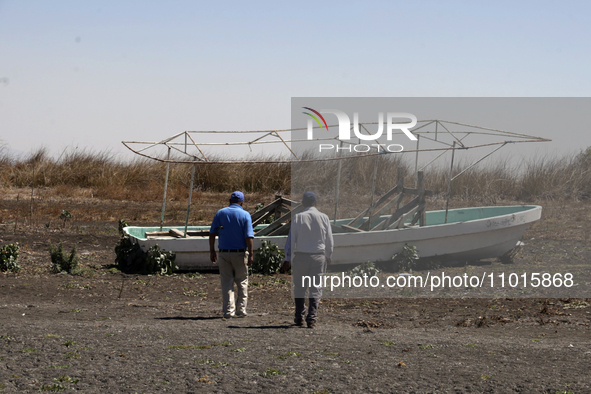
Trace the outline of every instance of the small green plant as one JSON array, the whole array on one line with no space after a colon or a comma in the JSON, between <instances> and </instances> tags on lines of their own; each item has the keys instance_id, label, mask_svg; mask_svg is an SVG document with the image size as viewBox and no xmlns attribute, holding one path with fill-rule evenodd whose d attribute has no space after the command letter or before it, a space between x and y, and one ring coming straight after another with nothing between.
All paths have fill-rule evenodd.
<instances>
[{"instance_id":1,"label":"small green plant","mask_svg":"<svg viewBox=\"0 0 591 394\"><path fill-rule=\"evenodd\" d=\"M58 382L62 382L71 383L75 384L79 382L79 379L74 379L66 375L62 375L58 378L54 378L54 381Z\"/></svg>"},{"instance_id":2,"label":"small green plant","mask_svg":"<svg viewBox=\"0 0 591 394\"><path fill-rule=\"evenodd\" d=\"M161 249L159 245L154 245L148 250L146 264L146 270L150 273L155 273L161 275L171 275L176 270L178 270L178 266L174 263L176 256L174 252L170 252L163 249Z\"/></svg>"},{"instance_id":3,"label":"small green plant","mask_svg":"<svg viewBox=\"0 0 591 394\"><path fill-rule=\"evenodd\" d=\"M119 270L126 273L154 274L163 275L169 275L179 268L174 263L176 256L174 253L161 249L159 245L155 245L150 248L147 253L142 251L138 243L134 243L128 235L124 234L115 248L116 257L115 261Z\"/></svg>"},{"instance_id":4,"label":"small green plant","mask_svg":"<svg viewBox=\"0 0 591 394\"><path fill-rule=\"evenodd\" d=\"M280 375L285 375L286 373L279 370L273 368L269 368L261 374L261 376L266 377L268 377Z\"/></svg>"},{"instance_id":5,"label":"small green plant","mask_svg":"<svg viewBox=\"0 0 591 394\"><path fill-rule=\"evenodd\" d=\"M65 342L61 345L68 347L78 344L76 342L72 340L69 340Z\"/></svg>"},{"instance_id":6,"label":"small green plant","mask_svg":"<svg viewBox=\"0 0 591 394\"><path fill-rule=\"evenodd\" d=\"M199 297L203 298L206 297L206 293L202 291L198 290L188 290L190 291L183 292L183 295L191 297Z\"/></svg>"},{"instance_id":7,"label":"small green plant","mask_svg":"<svg viewBox=\"0 0 591 394\"><path fill-rule=\"evenodd\" d=\"M357 276L362 277L365 275L368 277L376 276L379 272L379 271L375 266L373 262L369 261L367 262L359 265L347 272L347 276L348 274L352 278Z\"/></svg>"},{"instance_id":8,"label":"small green plant","mask_svg":"<svg viewBox=\"0 0 591 394\"><path fill-rule=\"evenodd\" d=\"M0 271L14 272L18 272L22 269L18 263L19 249L18 243L14 244L6 244L0 247Z\"/></svg>"},{"instance_id":9,"label":"small green plant","mask_svg":"<svg viewBox=\"0 0 591 394\"><path fill-rule=\"evenodd\" d=\"M57 392L66 390L66 387L60 384L56 383L50 385L49 384L45 384L40 387L40 391Z\"/></svg>"},{"instance_id":10,"label":"small green plant","mask_svg":"<svg viewBox=\"0 0 591 394\"><path fill-rule=\"evenodd\" d=\"M67 210L62 210L61 214L59 215L59 219L63 220L65 228L67 222L68 221L74 216Z\"/></svg>"},{"instance_id":11,"label":"small green plant","mask_svg":"<svg viewBox=\"0 0 591 394\"><path fill-rule=\"evenodd\" d=\"M50 243L49 246L49 250L52 263L52 272L59 273L64 271L71 274L73 270L75 270L78 264L78 260L76 256L76 246L74 245L69 255L65 254L63 250L63 244L60 242L57 246Z\"/></svg>"},{"instance_id":12,"label":"small green plant","mask_svg":"<svg viewBox=\"0 0 591 394\"><path fill-rule=\"evenodd\" d=\"M26 347L28 348L24 348L23 347L22 352L27 353L35 353L39 351L37 349Z\"/></svg>"},{"instance_id":13,"label":"small green plant","mask_svg":"<svg viewBox=\"0 0 591 394\"><path fill-rule=\"evenodd\" d=\"M124 233L124 228L129 226L126 220L120 219L118 223L118 230L121 235L125 234Z\"/></svg>"},{"instance_id":14,"label":"small green plant","mask_svg":"<svg viewBox=\"0 0 591 394\"><path fill-rule=\"evenodd\" d=\"M217 362L213 360L209 359L205 359L207 360L202 360L196 361L200 364L205 365L210 365L215 368L224 367L226 367L230 365L230 363L226 362Z\"/></svg>"},{"instance_id":15,"label":"small green plant","mask_svg":"<svg viewBox=\"0 0 591 394\"><path fill-rule=\"evenodd\" d=\"M417 251L415 246L405 244L400 252L392 256L392 260L398 263L399 269L403 271L408 271L416 267L417 262L420 256Z\"/></svg>"},{"instance_id":16,"label":"small green plant","mask_svg":"<svg viewBox=\"0 0 591 394\"><path fill-rule=\"evenodd\" d=\"M145 269L146 253L142 251L138 243L134 243L131 239L129 235L125 234L120 239L115 248L116 257L115 262L119 271L130 273L140 273Z\"/></svg>"},{"instance_id":17,"label":"small green plant","mask_svg":"<svg viewBox=\"0 0 591 394\"><path fill-rule=\"evenodd\" d=\"M252 274L273 275L278 271L282 264L284 259L284 252L279 249L278 245L266 240L263 240L259 249L255 253L253 264L251 265L250 270Z\"/></svg>"}]
</instances>

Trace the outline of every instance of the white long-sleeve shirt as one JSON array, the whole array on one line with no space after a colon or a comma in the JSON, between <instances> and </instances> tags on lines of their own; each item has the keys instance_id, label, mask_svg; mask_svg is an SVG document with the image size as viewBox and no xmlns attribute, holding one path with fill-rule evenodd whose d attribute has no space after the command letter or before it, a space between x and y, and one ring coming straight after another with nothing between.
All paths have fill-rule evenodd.
<instances>
[{"instance_id":1,"label":"white long-sleeve shirt","mask_svg":"<svg viewBox=\"0 0 591 394\"><path fill-rule=\"evenodd\" d=\"M318 211L315 207L309 207L302 212L297 214L292 218L290 230L285 247L285 261L291 261L292 253L300 252L305 253L324 253L328 261L332 258L333 248L333 239L330 221L327 215Z\"/></svg>"}]
</instances>

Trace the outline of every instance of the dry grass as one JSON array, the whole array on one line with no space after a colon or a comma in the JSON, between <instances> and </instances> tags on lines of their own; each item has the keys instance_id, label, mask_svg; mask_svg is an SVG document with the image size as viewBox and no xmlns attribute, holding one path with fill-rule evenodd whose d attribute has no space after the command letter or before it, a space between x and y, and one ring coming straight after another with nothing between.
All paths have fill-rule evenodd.
<instances>
[{"instance_id":1,"label":"dry grass","mask_svg":"<svg viewBox=\"0 0 591 394\"><path fill-rule=\"evenodd\" d=\"M52 188L58 197L78 197L80 189L90 190L93 197L105 199L143 201L155 201L162 198L166 168L166 164L142 159L125 162L116 159L108 153L84 151L66 152L58 159L50 158L45 149L40 149L24 160L15 160L0 152L0 188L19 188L30 187L34 184L36 188ZM252 164L238 165L197 165L194 190L221 192L226 192L239 189L248 192L263 192L272 193L278 191L288 192L290 188L290 169L288 165ZM170 168L168 196L174 200L186 196L191 174L191 165L171 164Z\"/></svg>"},{"instance_id":2,"label":"dry grass","mask_svg":"<svg viewBox=\"0 0 591 394\"><path fill-rule=\"evenodd\" d=\"M0 222L30 216L30 191L34 181L35 189L34 216L58 217L62 209L68 209L80 220L116 220L120 218L143 221L158 221L164 188L165 164L141 159L128 162L117 160L110 153L85 151L67 152L57 159L50 157L43 148L25 159L17 160L10 157L0 148L0 190L4 207L0 211ZM591 148L580 154L569 157L532 159L514 167L501 160L492 165L481 165L466 172L452 183L452 205L490 205L520 202L549 201L582 201L591 198ZM191 223L207 222L214 211L226 202L224 194L240 189L247 193L247 207L252 211L256 202L269 202L276 192L296 198L305 190L314 190L322 197L319 206L332 216L334 212L335 191L338 161L291 164L254 164L197 165L191 217ZM342 161L339 204L339 217L356 214L361 206L370 205L374 166L377 160L376 198L395 185L398 166L405 169L405 186L414 186L413 166L396 155L381 155L376 157L359 157ZM191 165L173 164L170 168L169 185L167 195L167 222L184 222L191 170ZM429 209L439 208L447 193L449 168L444 165L425 171L426 186L437 194L431 201ZM98 208L97 199L110 201L113 209L106 212ZM454 175L466 167L461 163L454 168ZM122 216L125 207L127 214Z\"/></svg>"}]
</instances>

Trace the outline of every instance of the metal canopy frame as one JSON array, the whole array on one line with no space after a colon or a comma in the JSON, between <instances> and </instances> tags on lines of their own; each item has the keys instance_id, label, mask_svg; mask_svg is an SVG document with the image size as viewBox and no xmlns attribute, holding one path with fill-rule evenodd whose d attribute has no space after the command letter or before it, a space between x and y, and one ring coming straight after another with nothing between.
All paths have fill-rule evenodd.
<instances>
[{"instance_id":1,"label":"metal canopy frame","mask_svg":"<svg viewBox=\"0 0 591 394\"><path fill-rule=\"evenodd\" d=\"M320 141L331 141L353 146L355 141L360 141L355 138L351 140L341 140L337 137L329 137L309 139L289 139L291 132L306 130L305 128L255 131L185 131L160 141L121 141L125 146L134 153L153 160L169 163L233 164L256 163L284 163L338 160L343 157L315 158L300 159L289 144L303 142ZM443 120L422 120L417 122L417 126L410 130L418 138L416 149L405 149L402 153L436 151L447 151L453 149L469 149L513 143L546 142L552 140L530 135L505 131L496 129ZM288 157L274 160L218 160L209 158L203 150L208 147L223 146L250 146L263 144L277 144L283 146ZM196 142L196 137L204 134L227 134L240 135L257 134L254 138L239 142ZM476 144L469 144L464 141L467 137L475 135L497 137L502 137L502 140ZM420 149L418 143L421 138L441 145L439 147ZM367 126L378 125L378 121L358 124L370 136ZM354 155L355 157L370 156L381 154L377 152ZM172 157L163 154L172 150L180 157ZM442 136L451 136L452 141L446 142ZM460 126L467 130L452 130L452 128ZM328 128L338 129L338 125L332 125ZM157 149L163 147L167 149L163 152ZM435 130L427 129L434 124ZM401 131L392 134L403 135ZM313 129L320 129L318 125ZM453 147L453 140L457 146Z\"/></svg>"},{"instance_id":2,"label":"metal canopy frame","mask_svg":"<svg viewBox=\"0 0 591 394\"><path fill-rule=\"evenodd\" d=\"M547 142L552 140L530 135L450 121L434 119L417 121L417 125L410 130L417 139L415 148L396 152L380 151L384 146L376 140L376 151L360 153L352 155L334 155L330 157L299 157L292 149L291 144L296 143L330 141L337 144L337 149L347 150L343 147L361 144L361 139L341 140L338 136L308 139L291 139L291 133L295 131L304 132L307 128L254 131L185 131L159 141L121 141L127 148L137 155L160 162L167 163L160 229L164 221L169 170L169 164L192 164L191 179L185 227L186 236L189 217L192 191L196 165L235 164L284 164L340 160L337 178L335 205L335 221L337 217L341 166L342 160L386 154L394 154L415 153L415 182L417 182L418 173L447 153L451 151L451 159L446 206L446 222L452 181L500 149L508 144L540 142ZM265 144L273 144L281 146L284 156L270 160L258 160L240 159L234 160L218 159L205 153L207 148L218 147L244 146L249 147ZM466 150L487 147L493 148L457 174L453 175L455 150ZM206 134L220 135L224 134L245 136L252 135L252 138L239 142L203 142L200 137ZM442 152L419 169L419 152ZM378 122L359 123L359 129L371 135L367 126L379 124ZM468 143L475 136L494 139L493 141ZM436 146L425 148L419 147L426 142ZM392 134L404 135L399 129ZM332 125L327 128L338 129L338 125ZM177 156L170 156L172 151ZM319 125L313 129L321 129ZM372 186L372 204L373 202L373 190ZM374 169L374 183L376 174Z\"/></svg>"}]
</instances>

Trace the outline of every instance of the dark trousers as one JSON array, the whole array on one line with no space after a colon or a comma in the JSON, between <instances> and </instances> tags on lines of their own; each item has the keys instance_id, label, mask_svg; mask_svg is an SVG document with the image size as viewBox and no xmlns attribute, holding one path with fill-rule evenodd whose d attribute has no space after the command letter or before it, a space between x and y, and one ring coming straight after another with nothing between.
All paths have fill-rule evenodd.
<instances>
[{"instance_id":1,"label":"dark trousers","mask_svg":"<svg viewBox=\"0 0 591 394\"><path fill-rule=\"evenodd\" d=\"M296 251L292 264L292 274L293 296L295 300L295 320L305 319L308 322L316 322L319 303L322 295L322 286L320 285L326 272L326 260L324 254L317 254L297 253ZM306 312L305 300L307 291L309 300L308 313L305 318Z\"/></svg>"},{"instance_id":2,"label":"dark trousers","mask_svg":"<svg viewBox=\"0 0 591 394\"><path fill-rule=\"evenodd\" d=\"M306 316L306 311L305 298L295 298L295 319L303 321L305 317L306 322L317 322L317 314L320 298L309 298L308 315Z\"/></svg>"}]
</instances>

